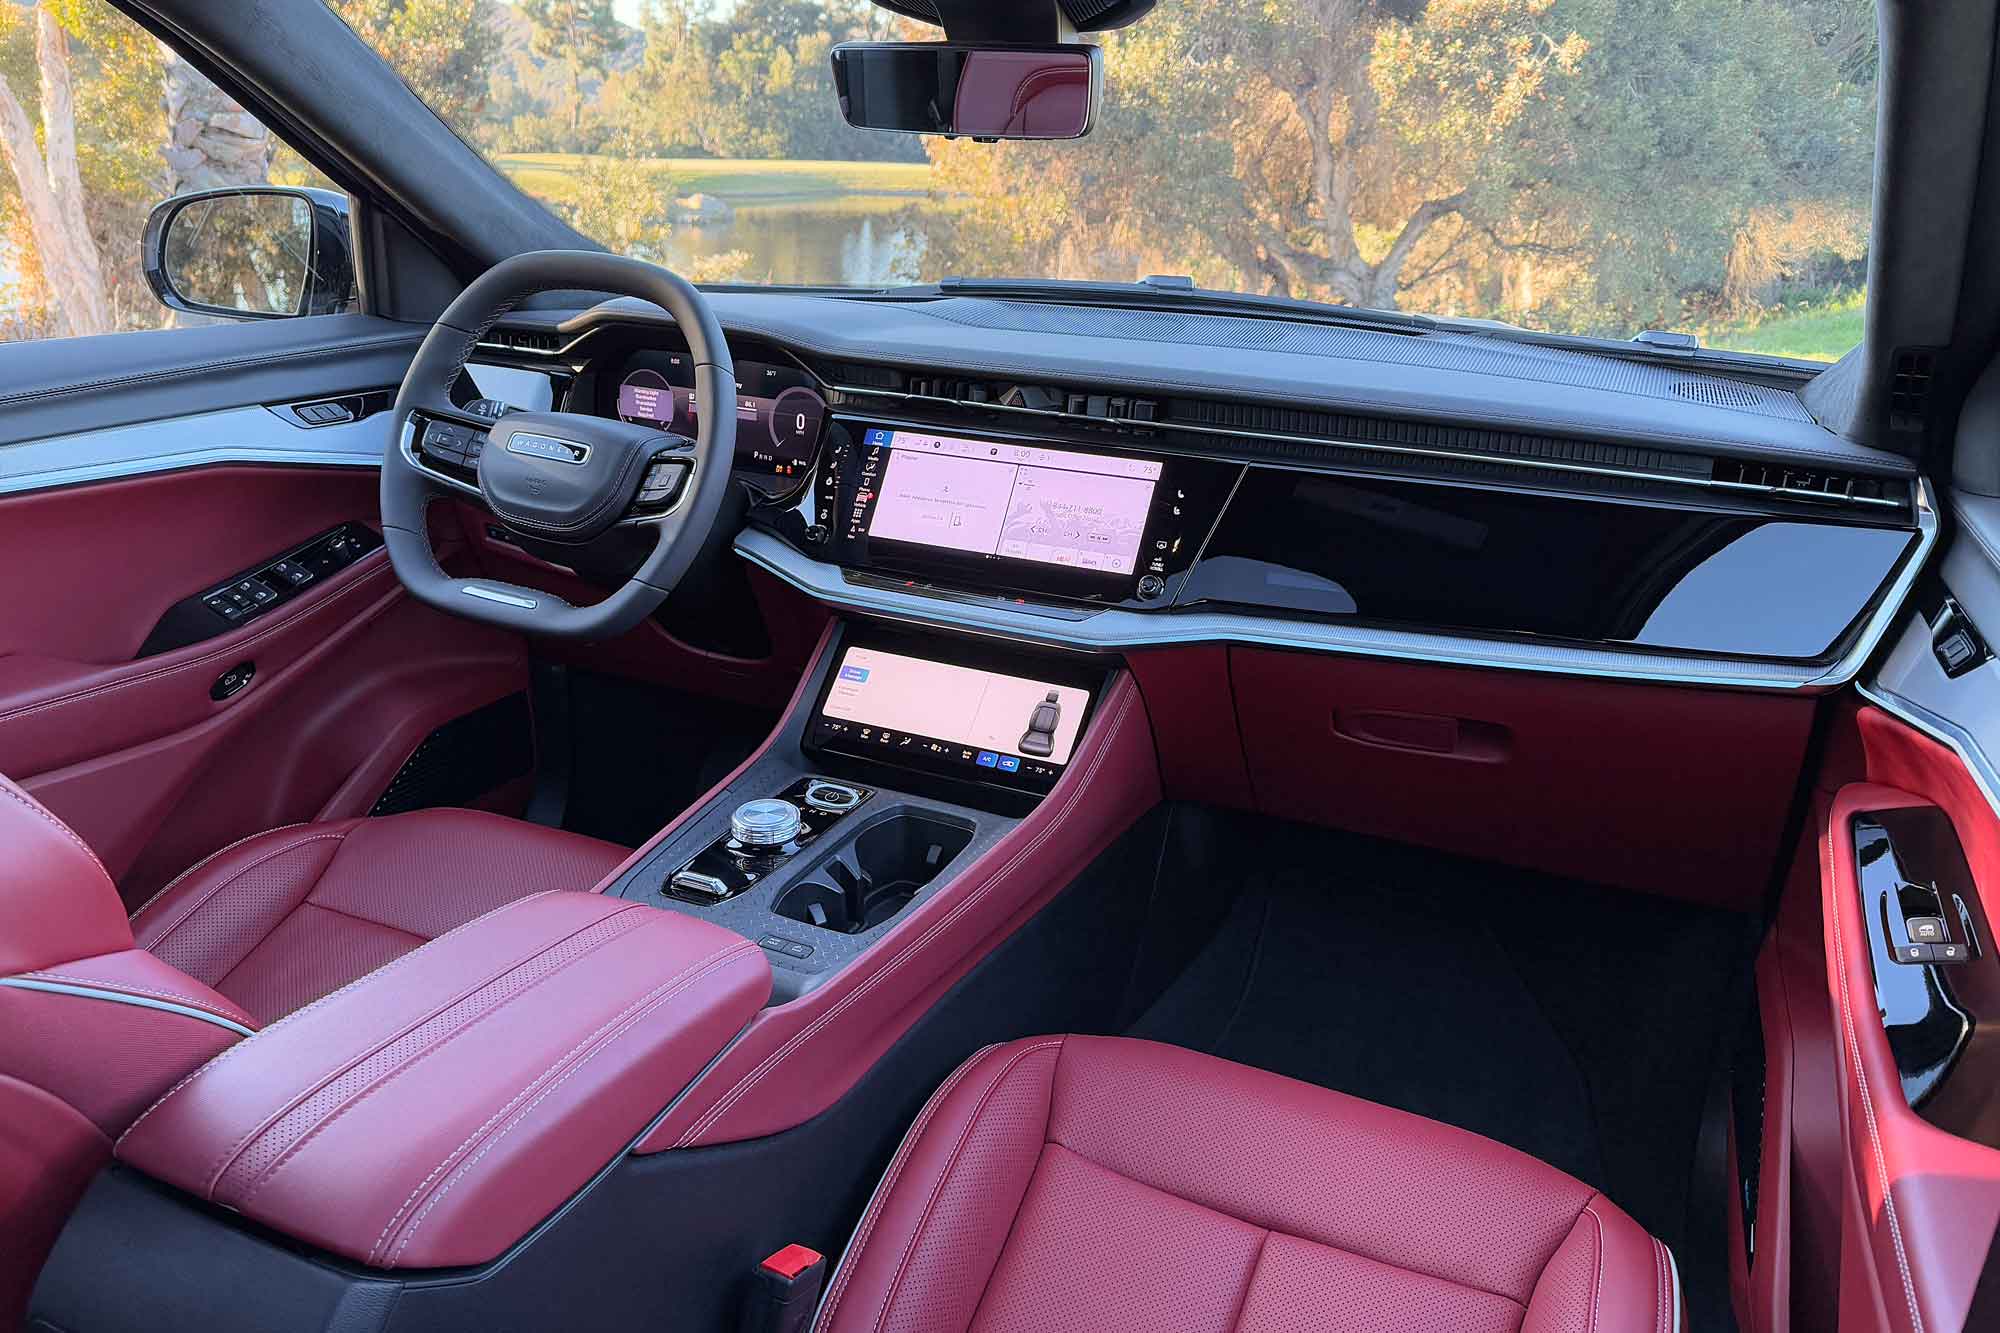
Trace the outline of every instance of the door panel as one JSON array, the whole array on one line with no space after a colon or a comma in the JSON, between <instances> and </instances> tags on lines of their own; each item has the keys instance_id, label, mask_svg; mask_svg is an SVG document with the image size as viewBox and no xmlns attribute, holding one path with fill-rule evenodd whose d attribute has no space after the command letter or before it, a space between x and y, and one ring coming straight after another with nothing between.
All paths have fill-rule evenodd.
<instances>
[{"instance_id":1,"label":"door panel","mask_svg":"<svg viewBox=\"0 0 2000 1333\"><path fill-rule=\"evenodd\" d=\"M1826 964L1825 1004L1832 1017L1843 1158L1840 1329L1949 1330L2000 1327L2000 1102L1996 1102L1995 1042L2000 1040L2000 943L1987 928L1967 963L1909 964L1880 956L1899 945L1898 923L1868 869L1882 860L1883 827L1899 854L1912 829L1943 828L1964 857L1946 873L1970 878L1957 888L1976 922L2000 919L2000 683L2000 666L1988 652L2000 627L2000 501L1956 493L1951 502L1956 531L1931 582L1920 585L1906 618L1860 692L1867 701L1836 742L1858 756L1839 763L1832 808L1821 829L1821 906ZM1933 1028L1948 1062L1938 1066L1912 1044L1911 1001L1937 994L1951 1003ZM1926 1075L1903 1081L1912 1064L1946 1071L1941 1083ZM1944 924L1955 940L1966 934L1951 909ZM1957 638L1958 630L1970 630L1970 651ZM1872 851L1857 863L1857 840Z\"/></svg>"},{"instance_id":2,"label":"door panel","mask_svg":"<svg viewBox=\"0 0 2000 1333\"><path fill-rule=\"evenodd\" d=\"M242 836L286 823L366 812L401 764L435 726L526 687L526 650L520 638L421 608L405 596L379 548L242 624L168 653L137 655L167 608L344 523L376 524L377 473L365 468L222 465L0 497L0 714L0 766L91 842L134 904L200 857ZM218 701L210 692L222 673L247 661L256 668L247 687ZM159 425L162 438L186 433L185 421Z\"/></svg>"},{"instance_id":3,"label":"door panel","mask_svg":"<svg viewBox=\"0 0 2000 1333\"><path fill-rule=\"evenodd\" d=\"M2000 1149L1939 1127L1930 1108L1951 1096L1951 1083L1912 1104L1882 1017L1898 1013L1884 986L1921 983L1926 967L1963 1001L1967 984L1977 986L1985 969L2000 968L1985 939L1986 955L1955 967L1897 962L1874 945L1856 838L1857 819L1886 812L1943 809L1957 832L1982 895L2000 883L2000 823L1984 800L1965 801L1974 789L1954 755L1878 711L1865 709L1858 718L1871 781L1843 786L1833 801L1822 846L1822 894L1829 1008L1832 1012L1844 1156L1840 1329L1951 1330L1972 1327L1973 1307L2000 1216ZM1967 1048L1947 1079L1980 1079L1980 1063Z\"/></svg>"}]
</instances>

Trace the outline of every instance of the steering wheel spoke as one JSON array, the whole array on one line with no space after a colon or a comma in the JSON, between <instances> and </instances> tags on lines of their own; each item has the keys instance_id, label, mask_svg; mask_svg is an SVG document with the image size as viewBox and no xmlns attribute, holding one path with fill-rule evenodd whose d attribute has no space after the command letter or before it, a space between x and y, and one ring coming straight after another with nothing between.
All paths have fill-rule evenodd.
<instances>
[{"instance_id":1,"label":"steering wheel spoke","mask_svg":"<svg viewBox=\"0 0 2000 1333\"><path fill-rule=\"evenodd\" d=\"M542 290L606 291L652 301L671 313L692 350L697 393L704 401L729 401L735 374L721 329L703 296L683 279L653 265L600 252L548 251L515 256L476 280L446 310L418 350L397 399L400 436L383 461L382 513L392 561L405 586L420 600L446 612L531 633L597 639L621 633L653 612L709 539L726 497L736 429L734 413L703 414L693 441L610 419L575 414L511 412L494 419L454 404L451 393L481 330L501 311ZM585 547L619 526L653 527L654 545L627 582L601 601L580 607L550 593L484 579L453 579L438 566L430 544L423 509L440 490L476 496L499 522L521 537Z\"/></svg>"}]
</instances>

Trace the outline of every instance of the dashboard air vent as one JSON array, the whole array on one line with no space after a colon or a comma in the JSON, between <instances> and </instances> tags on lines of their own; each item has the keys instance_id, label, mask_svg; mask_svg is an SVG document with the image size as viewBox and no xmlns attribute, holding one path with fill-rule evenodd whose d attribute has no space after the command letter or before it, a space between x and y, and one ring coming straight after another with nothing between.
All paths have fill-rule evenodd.
<instances>
[{"instance_id":1,"label":"dashboard air vent","mask_svg":"<svg viewBox=\"0 0 2000 1333\"><path fill-rule=\"evenodd\" d=\"M1775 491L1791 497L1841 501L1883 502L1889 499L1882 479L1842 473L1802 469L1789 466L1720 458L1714 463L1713 480L1735 486L1748 486Z\"/></svg>"},{"instance_id":2,"label":"dashboard air vent","mask_svg":"<svg viewBox=\"0 0 2000 1333\"><path fill-rule=\"evenodd\" d=\"M1935 367L1935 349L1921 347L1899 348L1895 354L1890 390L1890 426L1895 431L1920 432L1924 430L1927 413L1928 398Z\"/></svg>"},{"instance_id":3,"label":"dashboard air vent","mask_svg":"<svg viewBox=\"0 0 2000 1333\"><path fill-rule=\"evenodd\" d=\"M558 333L507 328L493 328L482 341L492 344L518 350L545 353L554 353L562 346L562 338Z\"/></svg>"}]
</instances>

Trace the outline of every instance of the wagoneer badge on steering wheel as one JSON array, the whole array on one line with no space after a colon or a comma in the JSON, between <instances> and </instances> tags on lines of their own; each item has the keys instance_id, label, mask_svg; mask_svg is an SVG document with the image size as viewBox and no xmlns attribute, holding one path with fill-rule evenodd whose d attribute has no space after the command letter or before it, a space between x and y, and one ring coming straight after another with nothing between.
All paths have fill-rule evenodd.
<instances>
[{"instance_id":1,"label":"wagoneer badge on steering wheel","mask_svg":"<svg viewBox=\"0 0 2000 1333\"><path fill-rule=\"evenodd\" d=\"M507 448L511 452L574 465L581 465L588 458L589 446L548 436L535 434L516 434L510 439Z\"/></svg>"}]
</instances>

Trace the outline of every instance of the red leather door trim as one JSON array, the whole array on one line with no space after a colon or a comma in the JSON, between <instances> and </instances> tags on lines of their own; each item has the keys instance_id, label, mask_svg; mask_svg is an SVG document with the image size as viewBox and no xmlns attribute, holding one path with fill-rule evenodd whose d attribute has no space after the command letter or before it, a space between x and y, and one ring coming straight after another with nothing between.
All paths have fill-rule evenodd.
<instances>
[{"instance_id":1,"label":"red leather door trim","mask_svg":"<svg viewBox=\"0 0 2000 1333\"><path fill-rule=\"evenodd\" d=\"M224 635L165 654L106 666L21 655L0 658L0 769L20 777L44 773L84 759L139 745L219 716L246 701L261 686L340 632L350 632L384 612L399 591L384 551L376 551L284 607ZM222 671L245 660L256 662L258 677L248 691L221 702L210 699L209 690Z\"/></svg>"},{"instance_id":2,"label":"red leather door trim","mask_svg":"<svg viewBox=\"0 0 2000 1333\"><path fill-rule=\"evenodd\" d=\"M1936 1129L1909 1108L1877 1009L1873 969L1856 876L1851 820L1856 813L1928 804L1923 795L1871 783L1846 785L1834 797L1822 843L1822 897L1828 982L1834 1022L1845 1156L1840 1329L1928 1333L1963 1328L2000 1216L2000 1153ZM1871 709L1858 717L1872 776L1881 771L1900 771L1950 795L1959 786L1957 758ZM1982 799L1979 807L1947 808L1982 891L2000 866L1994 859L1996 822Z\"/></svg>"}]
</instances>

